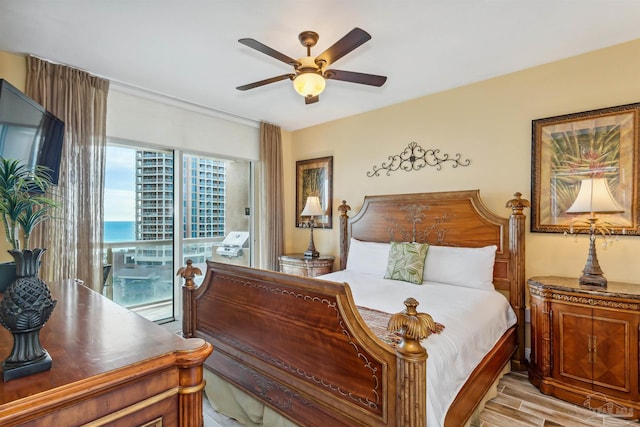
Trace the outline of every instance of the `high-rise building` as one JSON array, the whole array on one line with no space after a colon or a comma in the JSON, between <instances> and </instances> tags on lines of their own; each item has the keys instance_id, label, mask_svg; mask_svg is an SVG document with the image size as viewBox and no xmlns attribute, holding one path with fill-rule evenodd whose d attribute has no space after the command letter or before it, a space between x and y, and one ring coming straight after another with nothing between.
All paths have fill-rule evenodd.
<instances>
[{"instance_id":1,"label":"high-rise building","mask_svg":"<svg viewBox=\"0 0 640 427\"><path fill-rule=\"evenodd\" d=\"M164 240L173 238L173 220L174 216L173 203L174 192L173 181L173 155L168 153L149 151L136 151L136 240Z\"/></svg>"},{"instance_id":2,"label":"high-rise building","mask_svg":"<svg viewBox=\"0 0 640 427\"><path fill-rule=\"evenodd\" d=\"M184 224L183 234L184 238L201 238L224 236L226 166L224 161L194 156L184 156L184 190L183 194ZM168 153L149 151L136 151L136 240L164 240L173 238L173 199L174 195L173 180L173 156Z\"/></svg>"},{"instance_id":3,"label":"high-rise building","mask_svg":"<svg viewBox=\"0 0 640 427\"><path fill-rule=\"evenodd\" d=\"M225 198L226 166L224 161L188 155L184 155L183 168L183 238L204 239L225 236ZM174 167L172 154L152 151L136 151L136 240L173 240L174 211L173 206L174 191L173 182ZM171 263L173 251L170 243L136 250L135 265L166 265ZM194 262L203 262L212 256L213 240L206 240L201 242L191 242L183 246L185 260L190 257Z\"/></svg>"},{"instance_id":4,"label":"high-rise building","mask_svg":"<svg viewBox=\"0 0 640 427\"><path fill-rule=\"evenodd\" d=\"M226 176L226 166L224 161L192 156L184 156L184 198L183 202L184 218L184 225L183 234L185 238L206 238L223 236L225 232L225 198Z\"/></svg>"}]
</instances>

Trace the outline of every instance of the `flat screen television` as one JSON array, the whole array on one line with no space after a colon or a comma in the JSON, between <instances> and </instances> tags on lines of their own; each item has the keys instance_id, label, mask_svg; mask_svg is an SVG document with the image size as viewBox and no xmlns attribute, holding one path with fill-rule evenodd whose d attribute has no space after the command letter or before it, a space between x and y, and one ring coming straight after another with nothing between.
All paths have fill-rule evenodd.
<instances>
[{"instance_id":1,"label":"flat screen television","mask_svg":"<svg viewBox=\"0 0 640 427\"><path fill-rule=\"evenodd\" d=\"M21 160L26 166L32 169L38 164L47 168L53 184L58 184L60 164L64 137L64 122L13 86L4 79L0 79L0 156L8 158Z\"/></svg>"}]
</instances>

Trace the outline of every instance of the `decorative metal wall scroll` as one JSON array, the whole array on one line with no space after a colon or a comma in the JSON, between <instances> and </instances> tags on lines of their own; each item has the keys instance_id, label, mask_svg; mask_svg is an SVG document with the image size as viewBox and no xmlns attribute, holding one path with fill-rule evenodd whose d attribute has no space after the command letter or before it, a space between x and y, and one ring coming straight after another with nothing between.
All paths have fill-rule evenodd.
<instances>
[{"instance_id":1,"label":"decorative metal wall scroll","mask_svg":"<svg viewBox=\"0 0 640 427\"><path fill-rule=\"evenodd\" d=\"M385 170L387 176L398 170L403 170L407 172L419 170L427 166L436 167L437 170L441 170L443 162L451 162L453 168L460 166L467 166L471 163L469 159L461 160L461 154L457 153L454 157L450 157L449 154L440 154L440 149L424 149L415 142L410 142L406 148L399 154L389 156L390 163L384 163L380 166L373 166L372 171L367 172L367 177L379 176L380 171Z\"/></svg>"}]
</instances>

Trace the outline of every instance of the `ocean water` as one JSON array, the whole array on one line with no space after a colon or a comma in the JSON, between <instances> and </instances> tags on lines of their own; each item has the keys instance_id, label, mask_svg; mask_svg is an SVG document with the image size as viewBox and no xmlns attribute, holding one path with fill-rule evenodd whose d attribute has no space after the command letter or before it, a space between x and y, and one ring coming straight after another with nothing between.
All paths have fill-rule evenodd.
<instances>
[{"instance_id":1,"label":"ocean water","mask_svg":"<svg viewBox=\"0 0 640 427\"><path fill-rule=\"evenodd\" d=\"M119 242L135 241L135 221L104 221L104 242L108 243Z\"/></svg>"}]
</instances>

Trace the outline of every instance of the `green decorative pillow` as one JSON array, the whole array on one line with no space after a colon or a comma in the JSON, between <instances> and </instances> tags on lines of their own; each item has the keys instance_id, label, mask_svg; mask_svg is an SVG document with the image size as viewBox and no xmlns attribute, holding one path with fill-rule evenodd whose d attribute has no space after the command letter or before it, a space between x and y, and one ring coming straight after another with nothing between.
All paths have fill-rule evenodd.
<instances>
[{"instance_id":1,"label":"green decorative pillow","mask_svg":"<svg viewBox=\"0 0 640 427\"><path fill-rule=\"evenodd\" d=\"M423 274L425 261L429 245L425 243L391 242L386 272L384 278L404 281L416 284L422 284L423 280Z\"/></svg>"}]
</instances>

